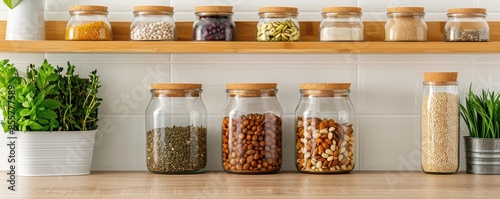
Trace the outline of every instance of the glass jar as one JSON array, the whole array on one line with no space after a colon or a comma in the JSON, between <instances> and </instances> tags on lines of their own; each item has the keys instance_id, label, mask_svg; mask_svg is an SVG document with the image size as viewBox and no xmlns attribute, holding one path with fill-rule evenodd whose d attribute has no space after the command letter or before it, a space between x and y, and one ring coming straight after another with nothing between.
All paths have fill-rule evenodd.
<instances>
[{"instance_id":1,"label":"glass jar","mask_svg":"<svg viewBox=\"0 0 500 199\"><path fill-rule=\"evenodd\" d=\"M276 90L277 83L254 83L250 84L226 84L227 99L222 112L222 164L225 171L231 173L245 173L249 174L270 173L276 172L280 170L282 162L282 109L276 97L277 89Z\"/></svg>"},{"instance_id":2,"label":"glass jar","mask_svg":"<svg viewBox=\"0 0 500 199\"><path fill-rule=\"evenodd\" d=\"M232 13L233 6L197 6L195 9L196 20L193 26L193 41L236 41L236 33L235 24L232 20L233 12Z\"/></svg>"},{"instance_id":3,"label":"glass jar","mask_svg":"<svg viewBox=\"0 0 500 199\"><path fill-rule=\"evenodd\" d=\"M320 30L319 41L364 41L364 26L361 20L361 8L357 7L326 7L322 9L322 20L320 24Z\"/></svg>"},{"instance_id":4,"label":"glass jar","mask_svg":"<svg viewBox=\"0 0 500 199\"><path fill-rule=\"evenodd\" d=\"M97 41L109 41L113 39L112 31L111 26L107 18L108 10L107 6L83 5L78 6L70 6L70 18L67 24L65 34L65 40Z\"/></svg>"},{"instance_id":5,"label":"glass jar","mask_svg":"<svg viewBox=\"0 0 500 199\"><path fill-rule=\"evenodd\" d=\"M147 167L150 172L155 173L197 173L201 172L205 169L207 161L207 110L202 100L201 96L202 90L202 84L185 84L159 83L151 85L151 92L152 96L146 111L146 131L147 153Z\"/></svg>"},{"instance_id":6,"label":"glass jar","mask_svg":"<svg viewBox=\"0 0 500 199\"><path fill-rule=\"evenodd\" d=\"M292 7L259 7L259 20L257 26L257 36L256 40L265 42L272 41L300 41L300 27L299 23L297 19L298 13L298 8Z\"/></svg>"},{"instance_id":7,"label":"glass jar","mask_svg":"<svg viewBox=\"0 0 500 199\"><path fill-rule=\"evenodd\" d=\"M459 107L458 84L457 79L458 73L454 72L425 72L424 75L421 117L422 151L422 170L427 173L456 173L459 166Z\"/></svg>"},{"instance_id":8,"label":"glass jar","mask_svg":"<svg viewBox=\"0 0 500 199\"><path fill-rule=\"evenodd\" d=\"M130 31L130 39L138 41L175 41L176 39L175 23L173 19L173 7L167 6L135 6L133 14L134 14L134 19L131 24Z\"/></svg>"},{"instance_id":9,"label":"glass jar","mask_svg":"<svg viewBox=\"0 0 500 199\"><path fill-rule=\"evenodd\" d=\"M295 112L296 167L298 171L310 173L348 173L352 171L355 165L355 137L353 121L355 121L355 111L350 99L350 83L308 83L300 85L301 98Z\"/></svg>"},{"instance_id":10,"label":"glass jar","mask_svg":"<svg viewBox=\"0 0 500 199\"><path fill-rule=\"evenodd\" d=\"M395 7L387 9L387 20L385 26L385 41L427 41L427 37L428 31L426 23L424 19L424 15L425 15L423 7Z\"/></svg>"},{"instance_id":11,"label":"glass jar","mask_svg":"<svg viewBox=\"0 0 500 199\"><path fill-rule=\"evenodd\" d=\"M490 38L489 33L489 26L486 20L486 9L482 8L456 8L452 9L449 9L447 14L448 18L445 27L445 41L454 41L477 42L482 42L489 41Z\"/></svg>"}]
</instances>

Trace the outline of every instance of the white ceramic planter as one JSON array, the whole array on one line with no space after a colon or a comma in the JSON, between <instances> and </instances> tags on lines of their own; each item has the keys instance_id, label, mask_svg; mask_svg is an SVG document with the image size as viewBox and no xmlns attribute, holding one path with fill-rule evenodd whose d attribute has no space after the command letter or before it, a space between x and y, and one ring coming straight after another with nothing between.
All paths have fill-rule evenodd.
<instances>
[{"instance_id":1,"label":"white ceramic planter","mask_svg":"<svg viewBox=\"0 0 500 199\"><path fill-rule=\"evenodd\" d=\"M6 29L5 40L45 40L45 31L44 8L44 0L24 0L12 10L9 9L8 13L7 24Z\"/></svg>"},{"instance_id":2,"label":"white ceramic planter","mask_svg":"<svg viewBox=\"0 0 500 199\"><path fill-rule=\"evenodd\" d=\"M62 132L55 131L51 132L17 132L17 171L19 176L45 176L68 175L81 175L90 174L95 137L96 131L76 131Z\"/></svg>"}]
</instances>

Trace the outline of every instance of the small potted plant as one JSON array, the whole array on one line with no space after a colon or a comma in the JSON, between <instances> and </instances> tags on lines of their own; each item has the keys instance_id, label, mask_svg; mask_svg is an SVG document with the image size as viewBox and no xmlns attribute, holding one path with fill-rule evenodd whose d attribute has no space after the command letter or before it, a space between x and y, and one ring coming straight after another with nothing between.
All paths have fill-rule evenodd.
<instances>
[{"instance_id":1,"label":"small potted plant","mask_svg":"<svg viewBox=\"0 0 500 199\"><path fill-rule=\"evenodd\" d=\"M30 0L26 1L18 0L3 0L5 5L10 8L8 12L5 40L45 40L45 32L44 9L44 0Z\"/></svg>"},{"instance_id":2,"label":"small potted plant","mask_svg":"<svg viewBox=\"0 0 500 199\"><path fill-rule=\"evenodd\" d=\"M24 77L19 75L17 68L7 60L2 60L0 64L0 101L3 118L2 124L5 132L12 130L17 131L17 166L19 175L36 176L59 175L77 175L90 173L91 164L98 118L98 108L102 99L98 98L97 94L100 87L99 78L95 70L91 72L88 78L82 78L75 74L75 66L68 63L65 74L63 74L64 67L54 67L45 60L41 66L37 67L32 64L28 66Z\"/></svg>"},{"instance_id":3,"label":"small potted plant","mask_svg":"<svg viewBox=\"0 0 500 199\"><path fill-rule=\"evenodd\" d=\"M471 84L464 104L460 105L461 112L460 113L468 128L469 132L469 136L464 136L466 152L466 169L467 173L478 174L500 174L500 92L482 90L481 94L479 95L473 93Z\"/></svg>"}]
</instances>

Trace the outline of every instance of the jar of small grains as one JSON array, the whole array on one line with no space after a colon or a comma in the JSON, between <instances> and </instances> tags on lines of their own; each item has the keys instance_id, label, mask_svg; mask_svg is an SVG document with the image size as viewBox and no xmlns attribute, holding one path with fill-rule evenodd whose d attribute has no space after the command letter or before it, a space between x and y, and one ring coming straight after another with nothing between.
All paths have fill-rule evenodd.
<instances>
[{"instance_id":1,"label":"jar of small grains","mask_svg":"<svg viewBox=\"0 0 500 199\"><path fill-rule=\"evenodd\" d=\"M108 10L107 6L87 5L82 5L78 6L70 6L70 18L67 24L66 29L65 36L65 40L71 40L94 41L107 41L112 40L112 31L111 26L107 18Z\"/></svg>"},{"instance_id":2,"label":"jar of small grains","mask_svg":"<svg viewBox=\"0 0 500 199\"><path fill-rule=\"evenodd\" d=\"M350 83L306 83L300 85L301 98L296 109L295 116L295 125L296 167L299 171L309 173L348 173L352 171L355 165L355 131L353 123L355 120L355 111L350 99Z\"/></svg>"},{"instance_id":3,"label":"jar of small grains","mask_svg":"<svg viewBox=\"0 0 500 199\"><path fill-rule=\"evenodd\" d=\"M280 170L282 162L282 109L276 97L277 89L276 90L277 83L252 83L248 84L226 84L227 99L222 112L222 161L223 169L229 173L243 173L250 174L273 173Z\"/></svg>"},{"instance_id":4,"label":"jar of small grains","mask_svg":"<svg viewBox=\"0 0 500 199\"><path fill-rule=\"evenodd\" d=\"M458 91L457 72L425 72L424 76L421 114L422 170L427 173L450 174L457 173L459 166L459 100Z\"/></svg>"},{"instance_id":5,"label":"jar of small grains","mask_svg":"<svg viewBox=\"0 0 500 199\"><path fill-rule=\"evenodd\" d=\"M265 42L274 41L290 41L294 42L296 41L300 41L300 28L299 23L297 19L298 13L298 8L292 7L259 7L259 20L257 26L257 36L256 40Z\"/></svg>"},{"instance_id":6,"label":"jar of small grains","mask_svg":"<svg viewBox=\"0 0 500 199\"><path fill-rule=\"evenodd\" d=\"M236 33L235 24L232 20L233 12L232 13L233 7L231 6L196 6L195 9L196 20L193 25L193 41L232 41L236 40Z\"/></svg>"},{"instance_id":7,"label":"jar of small grains","mask_svg":"<svg viewBox=\"0 0 500 199\"><path fill-rule=\"evenodd\" d=\"M482 42L489 41L490 38L489 33L489 26L486 19L486 9L482 8L454 8L448 10L448 17L447 22L445 26L445 41Z\"/></svg>"},{"instance_id":8,"label":"jar of small grains","mask_svg":"<svg viewBox=\"0 0 500 199\"><path fill-rule=\"evenodd\" d=\"M428 31L426 23L424 19L424 15L425 15L423 7L393 7L391 8L387 8L387 20L385 26L385 41L427 41L427 37Z\"/></svg>"},{"instance_id":9,"label":"jar of small grains","mask_svg":"<svg viewBox=\"0 0 500 199\"><path fill-rule=\"evenodd\" d=\"M130 39L137 41L175 41L176 37L175 24L173 18L173 7L167 6L135 6L133 14L134 14L134 19L131 25L130 30Z\"/></svg>"},{"instance_id":10,"label":"jar of small grains","mask_svg":"<svg viewBox=\"0 0 500 199\"><path fill-rule=\"evenodd\" d=\"M185 173L197 173L201 172L205 169L207 161L207 110L202 100L201 96L202 90L202 84L184 83L180 84L174 83L155 83L151 85L151 98L146 111L146 127L147 167L150 172L155 173L168 173L172 174Z\"/></svg>"},{"instance_id":11,"label":"jar of small grains","mask_svg":"<svg viewBox=\"0 0 500 199\"><path fill-rule=\"evenodd\" d=\"M361 19L361 8L357 7L326 7L322 9L322 20L320 24L320 28L319 41L364 41L364 26Z\"/></svg>"}]
</instances>

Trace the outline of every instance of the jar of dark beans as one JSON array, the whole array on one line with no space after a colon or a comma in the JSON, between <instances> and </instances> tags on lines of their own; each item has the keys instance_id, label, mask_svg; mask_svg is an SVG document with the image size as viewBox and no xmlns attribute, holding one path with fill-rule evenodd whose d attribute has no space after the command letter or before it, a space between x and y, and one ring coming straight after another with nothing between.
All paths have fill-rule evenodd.
<instances>
[{"instance_id":1,"label":"jar of dark beans","mask_svg":"<svg viewBox=\"0 0 500 199\"><path fill-rule=\"evenodd\" d=\"M264 173L273 173L280 170L282 162L282 110L276 96L277 91L276 87L277 83L252 83L250 84L226 84L227 100L222 112L222 164L225 171L231 173L257 174Z\"/></svg>"},{"instance_id":2,"label":"jar of dark beans","mask_svg":"<svg viewBox=\"0 0 500 199\"><path fill-rule=\"evenodd\" d=\"M234 41L236 38L235 25L232 19L232 6L197 6L195 9L196 20L193 26L193 41Z\"/></svg>"},{"instance_id":3,"label":"jar of dark beans","mask_svg":"<svg viewBox=\"0 0 500 199\"><path fill-rule=\"evenodd\" d=\"M445 26L445 41L470 42L485 42L490 40L489 32L489 28L488 24L486 20L486 9L482 8L454 8L448 10L448 17L447 22Z\"/></svg>"}]
</instances>

